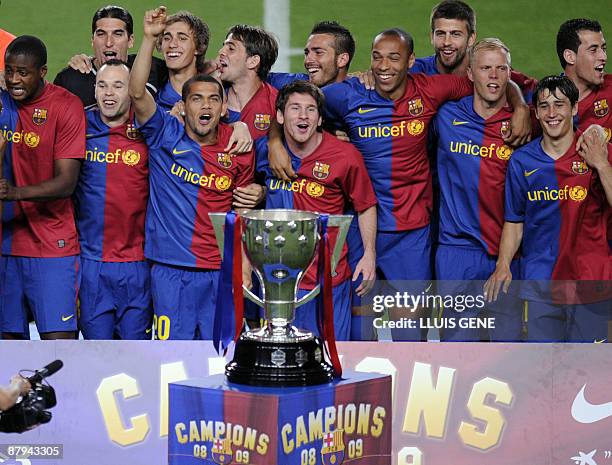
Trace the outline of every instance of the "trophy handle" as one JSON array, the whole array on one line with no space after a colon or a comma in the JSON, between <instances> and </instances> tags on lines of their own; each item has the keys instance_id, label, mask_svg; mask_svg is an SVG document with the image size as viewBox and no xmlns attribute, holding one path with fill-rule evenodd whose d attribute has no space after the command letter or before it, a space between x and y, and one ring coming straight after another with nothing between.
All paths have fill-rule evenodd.
<instances>
[{"instance_id":1,"label":"trophy handle","mask_svg":"<svg viewBox=\"0 0 612 465\"><path fill-rule=\"evenodd\" d=\"M340 228L339 230L332 254L331 261L331 266L332 276L336 276L336 269L341 253L343 246L344 245L353 216L351 215L329 215L328 226Z\"/></svg>"},{"instance_id":2,"label":"trophy handle","mask_svg":"<svg viewBox=\"0 0 612 465\"><path fill-rule=\"evenodd\" d=\"M296 308L297 307L306 303L310 301L316 297L319 294L320 290L320 285L317 284L316 286L303 297L302 298L297 300L296 304Z\"/></svg>"}]
</instances>

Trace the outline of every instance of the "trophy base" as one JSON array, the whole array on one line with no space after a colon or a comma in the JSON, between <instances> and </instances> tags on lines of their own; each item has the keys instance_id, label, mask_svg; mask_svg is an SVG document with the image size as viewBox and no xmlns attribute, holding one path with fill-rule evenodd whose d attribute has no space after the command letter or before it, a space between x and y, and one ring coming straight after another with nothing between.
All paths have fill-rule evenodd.
<instances>
[{"instance_id":1,"label":"trophy base","mask_svg":"<svg viewBox=\"0 0 612 465\"><path fill-rule=\"evenodd\" d=\"M233 383L256 386L285 387L315 385L329 383L333 378L333 367L324 361L322 343L318 338L312 337L307 340L295 343L264 341L251 338L244 333L237 342L233 361L228 364L225 371L228 380Z\"/></svg>"}]
</instances>

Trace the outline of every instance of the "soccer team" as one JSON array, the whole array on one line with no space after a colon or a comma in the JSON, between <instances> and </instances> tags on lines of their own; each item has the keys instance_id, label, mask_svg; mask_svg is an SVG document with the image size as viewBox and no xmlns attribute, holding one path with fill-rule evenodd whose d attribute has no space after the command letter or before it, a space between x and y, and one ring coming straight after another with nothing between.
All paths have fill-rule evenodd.
<instances>
[{"instance_id":1,"label":"soccer team","mask_svg":"<svg viewBox=\"0 0 612 465\"><path fill-rule=\"evenodd\" d=\"M510 51L499 38L477 40L475 12L461 0L444 0L431 10L431 39L436 54L415 60L411 34L398 28L384 30L372 40L370 71L348 75L356 44L348 30L332 20L315 24L304 48L304 74L270 73L279 51L273 35L257 26L237 25L229 29L216 59L206 60L210 32L203 19L184 11L169 15L163 6L145 13L143 35L137 57L127 54L135 39L131 14L117 5L100 8L92 19L93 57L77 54L51 84L46 81L46 46L34 36L19 36L9 43L4 54L6 90L1 93L0 197L2 208L2 258L0 262L0 330L4 339L28 339L31 313L42 339L75 338L80 330L85 339L211 339L221 259L208 213L257 208L293 208L332 214L351 212L355 218L333 280L334 323L337 340L372 339L367 307L360 302L378 279L415 293L431 291L430 280L437 278L437 292L468 292L452 281L477 281L488 302L486 308L462 312L462 316L492 315L499 323L487 333L455 327L441 332L442 341L524 340L524 301L528 301L527 338L531 341L607 341L611 309L612 258L608 241L612 234L612 121L607 100L612 98L612 78L604 72L607 44L596 20L576 19L562 23L557 36L557 51L564 73L536 80L512 69ZM297 309L296 324L317 332L314 303ZM422 329L394 329L393 340L424 340ZM301 294L316 284L316 262L301 281ZM257 309L246 307L249 326L260 324ZM431 316L431 309L420 308L409 316ZM440 319L460 314L452 308L444 308ZM530 283L509 292L512 279ZM253 281L247 265L242 280ZM389 318L405 315L391 308ZM156 48L164 59L152 57Z\"/></svg>"}]
</instances>

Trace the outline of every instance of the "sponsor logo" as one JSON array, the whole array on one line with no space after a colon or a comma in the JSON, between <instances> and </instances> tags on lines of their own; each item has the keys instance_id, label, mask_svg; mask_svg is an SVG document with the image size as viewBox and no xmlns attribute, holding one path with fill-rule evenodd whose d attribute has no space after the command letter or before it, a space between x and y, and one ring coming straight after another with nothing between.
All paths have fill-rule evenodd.
<instances>
[{"instance_id":1,"label":"sponsor logo","mask_svg":"<svg viewBox=\"0 0 612 465\"><path fill-rule=\"evenodd\" d=\"M345 448L343 438L344 431L340 429L330 432L326 432L323 436L323 445L321 452L322 461L324 465L340 465L343 463L345 456Z\"/></svg>"},{"instance_id":2,"label":"sponsor logo","mask_svg":"<svg viewBox=\"0 0 612 465\"><path fill-rule=\"evenodd\" d=\"M595 339L594 342L594 343L599 344L605 343L606 341L605 337L604 339L600 340Z\"/></svg>"},{"instance_id":3,"label":"sponsor logo","mask_svg":"<svg viewBox=\"0 0 612 465\"><path fill-rule=\"evenodd\" d=\"M376 110L376 108L365 108L359 107L358 110L358 114L365 114L370 112Z\"/></svg>"},{"instance_id":4,"label":"sponsor logo","mask_svg":"<svg viewBox=\"0 0 612 465\"><path fill-rule=\"evenodd\" d=\"M496 151L496 155L498 159L506 161L510 159L513 149L505 145L501 145L503 146L498 147Z\"/></svg>"},{"instance_id":5,"label":"sponsor logo","mask_svg":"<svg viewBox=\"0 0 612 465\"><path fill-rule=\"evenodd\" d=\"M594 114L598 117L603 117L607 115L609 111L609 107L607 101L607 99L601 99L594 102Z\"/></svg>"},{"instance_id":6,"label":"sponsor logo","mask_svg":"<svg viewBox=\"0 0 612 465\"><path fill-rule=\"evenodd\" d=\"M586 383L577 394L573 402L571 409L572 416L578 423L589 424L597 422L612 416L612 401L601 404L591 404L585 397L585 393Z\"/></svg>"},{"instance_id":7,"label":"sponsor logo","mask_svg":"<svg viewBox=\"0 0 612 465\"><path fill-rule=\"evenodd\" d=\"M527 177L531 176L532 175L540 169L536 169L529 171L525 170L524 172L524 176Z\"/></svg>"},{"instance_id":8,"label":"sponsor logo","mask_svg":"<svg viewBox=\"0 0 612 465\"><path fill-rule=\"evenodd\" d=\"M330 165L322 162L316 161L312 171L313 176L318 179L322 180L327 178L329 175Z\"/></svg>"},{"instance_id":9,"label":"sponsor logo","mask_svg":"<svg viewBox=\"0 0 612 465\"><path fill-rule=\"evenodd\" d=\"M418 97L408 102L408 107L409 113L413 116L418 116L422 114L424 109L424 108L421 97Z\"/></svg>"},{"instance_id":10,"label":"sponsor logo","mask_svg":"<svg viewBox=\"0 0 612 465\"><path fill-rule=\"evenodd\" d=\"M139 162L141 157L139 152L132 150L128 150L124 152L123 151L122 158L123 163L129 166L135 166Z\"/></svg>"},{"instance_id":11,"label":"sponsor logo","mask_svg":"<svg viewBox=\"0 0 612 465\"><path fill-rule=\"evenodd\" d=\"M417 136L423 133L425 126L424 122L423 122L419 120L413 120L412 122L411 120L408 126L408 130L409 134L413 136Z\"/></svg>"},{"instance_id":12,"label":"sponsor logo","mask_svg":"<svg viewBox=\"0 0 612 465\"><path fill-rule=\"evenodd\" d=\"M588 173L589 169L587 164L583 161L577 161L577 160L572 162L572 168L571 166L572 171L576 174L581 175Z\"/></svg>"},{"instance_id":13,"label":"sponsor logo","mask_svg":"<svg viewBox=\"0 0 612 465\"><path fill-rule=\"evenodd\" d=\"M29 133L25 133L24 141L26 145L27 146L31 148L35 148L39 145L40 141L40 136L37 134L33 132L27 132Z\"/></svg>"},{"instance_id":14,"label":"sponsor logo","mask_svg":"<svg viewBox=\"0 0 612 465\"><path fill-rule=\"evenodd\" d=\"M528 191L528 201L558 201L570 199L577 202L581 202L587 197L588 193L587 189L581 185L573 186L566 185L562 188L558 189L551 189L547 186L543 189Z\"/></svg>"},{"instance_id":15,"label":"sponsor logo","mask_svg":"<svg viewBox=\"0 0 612 465\"><path fill-rule=\"evenodd\" d=\"M500 132L503 137L506 137L510 132L510 121L504 121L501 123Z\"/></svg>"},{"instance_id":16,"label":"sponsor logo","mask_svg":"<svg viewBox=\"0 0 612 465\"><path fill-rule=\"evenodd\" d=\"M33 132L26 132L22 131L16 132L11 130L4 126L1 131L1 135L7 142L11 142L15 144L23 143L30 148L35 148L39 145L40 137L37 133Z\"/></svg>"},{"instance_id":17,"label":"sponsor logo","mask_svg":"<svg viewBox=\"0 0 612 465\"><path fill-rule=\"evenodd\" d=\"M70 320L74 317L74 314L72 314L67 316L65 315L61 315L61 318L62 322L66 322Z\"/></svg>"},{"instance_id":18,"label":"sponsor logo","mask_svg":"<svg viewBox=\"0 0 612 465\"><path fill-rule=\"evenodd\" d=\"M597 465L596 461L595 463L594 454L598 451L596 450L597 449L593 450L587 454L581 451L577 452L580 455L571 457L570 460L573 460L576 465Z\"/></svg>"},{"instance_id":19,"label":"sponsor logo","mask_svg":"<svg viewBox=\"0 0 612 465\"><path fill-rule=\"evenodd\" d=\"M321 184L314 182L310 181L306 186L306 191L308 195L314 198L316 198L320 197L324 194L325 188Z\"/></svg>"},{"instance_id":20,"label":"sponsor logo","mask_svg":"<svg viewBox=\"0 0 612 465\"><path fill-rule=\"evenodd\" d=\"M217 161L219 165L225 168L230 168L233 164L231 156L227 153L217 153Z\"/></svg>"},{"instance_id":21,"label":"sponsor logo","mask_svg":"<svg viewBox=\"0 0 612 465\"><path fill-rule=\"evenodd\" d=\"M215 185L218 190L223 191L229 189L232 183L230 178L227 176L220 176L215 179Z\"/></svg>"},{"instance_id":22,"label":"sponsor logo","mask_svg":"<svg viewBox=\"0 0 612 465\"><path fill-rule=\"evenodd\" d=\"M453 119L452 124L453 126L457 126L467 124L470 122L466 121L459 121L455 119Z\"/></svg>"},{"instance_id":23,"label":"sponsor logo","mask_svg":"<svg viewBox=\"0 0 612 465\"><path fill-rule=\"evenodd\" d=\"M606 127L602 129L604 129L605 137L605 139L606 143L610 142L612 134L612 130L609 128Z\"/></svg>"},{"instance_id":24,"label":"sponsor logo","mask_svg":"<svg viewBox=\"0 0 612 465\"><path fill-rule=\"evenodd\" d=\"M271 121L271 116L268 114L256 114L254 120L254 127L259 130L261 131L265 131L269 129Z\"/></svg>"},{"instance_id":25,"label":"sponsor logo","mask_svg":"<svg viewBox=\"0 0 612 465\"><path fill-rule=\"evenodd\" d=\"M46 122L47 118L47 109L43 109L35 108L32 115L32 121L37 125L42 125Z\"/></svg>"},{"instance_id":26,"label":"sponsor logo","mask_svg":"<svg viewBox=\"0 0 612 465\"><path fill-rule=\"evenodd\" d=\"M180 150L180 151L175 148L174 148L172 153L174 154L172 155L178 155L192 151L190 150L192 149Z\"/></svg>"},{"instance_id":27,"label":"sponsor logo","mask_svg":"<svg viewBox=\"0 0 612 465\"><path fill-rule=\"evenodd\" d=\"M454 141L450 141L449 146L449 152L484 158L492 158L495 154L499 160L500 159L505 161L509 159L512 153L512 149L506 145L498 146L494 143L487 146L483 146L473 143L471 139L466 142Z\"/></svg>"},{"instance_id":28,"label":"sponsor logo","mask_svg":"<svg viewBox=\"0 0 612 465\"><path fill-rule=\"evenodd\" d=\"M142 138L142 136L140 132L133 124L129 123L128 122L126 129L126 137L129 139L133 140L137 140Z\"/></svg>"},{"instance_id":29,"label":"sponsor logo","mask_svg":"<svg viewBox=\"0 0 612 465\"><path fill-rule=\"evenodd\" d=\"M65 240L61 239L57 241L58 247L59 248L64 248L65 246Z\"/></svg>"}]
</instances>

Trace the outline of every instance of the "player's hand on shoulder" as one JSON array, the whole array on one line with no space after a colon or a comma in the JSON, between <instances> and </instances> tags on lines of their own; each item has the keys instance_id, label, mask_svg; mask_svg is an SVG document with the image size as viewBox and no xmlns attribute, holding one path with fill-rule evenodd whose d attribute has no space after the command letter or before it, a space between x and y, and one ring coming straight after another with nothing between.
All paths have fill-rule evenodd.
<instances>
[{"instance_id":1,"label":"player's hand on shoulder","mask_svg":"<svg viewBox=\"0 0 612 465\"><path fill-rule=\"evenodd\" d=\"M525 105L519 105L514 110L510 122L510 127L508 133L503 136L505 143L513 147L518 147L527 143L531 138L531 131L532 127L531 122L531 116L529 106Z\"/></svg>"},{"instance_id":2,"label":"player's hand on shoulder","mask_svg":"<svg viewBox=\"0 0 612 465\"><path fill-rule=\"evenodd\" d=\"M253 147L253 140L247 125L243 121L239 121L232 124L233 131L227 146L223 150L230 154L234 154L245 153L251 151Z\"/></svg>"},{"instance_id":3,"label":"player's hand on shoulder","mask_svg":"<svg viewBox=\"0 0 612 465\"><path fill-rule=\"evenodd\" d=\"M345 142L350 142L350 139L348 135L345 131L339 130L335 130L334 133L335 137L339 140Z\"/></svg>"},{"instance_id":4,"label":"player's hand on shoulder","mask_svg":"<svg viewBox=\"0 0 612 465\"><path fill-rule=\"evenodd\" d=\"M89 74L93 69L92 58L85 54L78 54L73 56L69 59L68 66L73 69L78 71L83 74Z\"/></svg>"},{"instance_id":5,"label":"player's hand on shoulder","mask_svg":"<svg viewBox=\"0 0 612 465\"><path fill-rule=\"evenodd\" d=\"M280 141L273 142L270 138L268 142L268 160L271 172L275 178L285 181L290 182L297 177L297 175L292 167L291 160L287 151Z\"/></svg>"},{"instance_id":6,"label":"player's hand on shoulder","mask_svg":"<svg viewBox=\"0 0 612 465\"><path fill-rule=\"evenodd\" d=\"M185 108L183 100L179 100L173 107L170 111L169 114L177 118L183 126L185 124L184 120L185 112Z\"/></svg>"},{"instance_id":7,"label":"player's hand on shoulder","mask_svg":"<svg viewBox=\"0 0 612 465\"><path fill-rule=\"evenodd\" d=\"M577 145L577 149L579 153L590 167L597 170L607 167L609 165L608 158L608 151L604 132L602 127L598 125L591 125L579 138Z\"/></svg>"},{"instance_id":8,"label":"player's hand on shoulder","mask_svg":"<svg viewBox=\"0 0 612 465\"><path fill-rule=\"evenodd\" d=\"M370 69L366 71L359 71L351 73L348 73L348 77L357 77L361 83L365 86L365 88L372 91L375 87L374 75L371 69Z\"/></svg>"},{"instance_id":9,"label":"player's hand on shoulder","mask_svg":"<svg viewBox=\"0 0 612 465\"><path fill-rule=\"evenodd\" d=\"M144 21L144 28L143 32L145 36L154 38L162 34L166 26L167 19L166 8L165 6L160 6L153 10L149 10L145 12Z\"/></svg>"}]
</instances>

